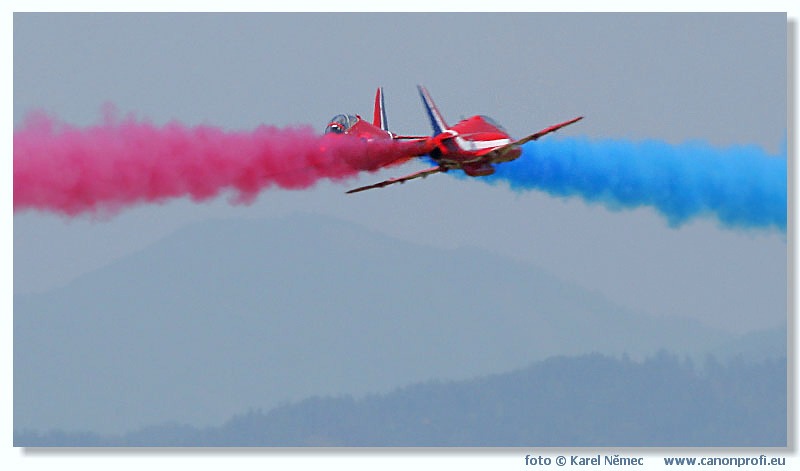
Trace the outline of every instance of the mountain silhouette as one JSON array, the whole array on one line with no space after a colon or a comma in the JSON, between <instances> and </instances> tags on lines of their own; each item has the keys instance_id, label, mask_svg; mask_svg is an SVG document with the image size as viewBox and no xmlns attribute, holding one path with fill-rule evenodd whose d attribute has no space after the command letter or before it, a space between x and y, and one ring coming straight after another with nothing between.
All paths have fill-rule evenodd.
<instances>
[{"instance_id":1,"label":"mountain silhouette","mask_svg":"<svg viewBox=\"0 0 800 471\"><path fill-rule=\"evenodd\" d=\"M532 265L471 248L444 250L400 241L343 221L305 214L270 220L217 220L188 226L138 252L47 293L14 296L14 415L16 428L82 430L103 433L119 433L170 421L202 427L217 425L244 409L263 409L317 395L384 393L408 384L431 380L458 380L511 370L551 356L598 352L642 358L663 348L683 355L700 354L733 337L685 318L655 318L621 308L601 296L561 280Z\"/></svg>"},{"instance_id":2,"label":"mountain silhouette","mask_svg":"<svg viewBox=\"0 0 800 471\"><path fill-rule=\"evenodd\" d=\"M355 400L352 396L314 397L266 411L253 410L236 416L217 427L199 428L174 423L148 427L122 435L16 431L15 446L304 446L506 447L645 446L656 447L679 446L787 446L786 358L750 362L730 361L723 363L711 358L701 368L666 352L661 352L640 362L594 354L571 357L553 357L512 372L459 381L432 381L403 387L386 394L372 394Z\"/></svg>"}]
</instances>

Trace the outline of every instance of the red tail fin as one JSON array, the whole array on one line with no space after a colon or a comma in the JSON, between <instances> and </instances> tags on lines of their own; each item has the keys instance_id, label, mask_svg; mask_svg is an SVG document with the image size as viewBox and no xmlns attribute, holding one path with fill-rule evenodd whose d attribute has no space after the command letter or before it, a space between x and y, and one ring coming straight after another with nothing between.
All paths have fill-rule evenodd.
<instances>
[{"instance_id":1,"label":"red tail fin","mask_svg":"<svg viewBox=\"0 0 800 471\"><path fill-rule=\"evenodd\" d=\"M382 87L379 87L376 93L374 109L373 120L373 125L383 130L388 131L388 125L384 106L383 91Z\"/></svg>"}]
</instances>

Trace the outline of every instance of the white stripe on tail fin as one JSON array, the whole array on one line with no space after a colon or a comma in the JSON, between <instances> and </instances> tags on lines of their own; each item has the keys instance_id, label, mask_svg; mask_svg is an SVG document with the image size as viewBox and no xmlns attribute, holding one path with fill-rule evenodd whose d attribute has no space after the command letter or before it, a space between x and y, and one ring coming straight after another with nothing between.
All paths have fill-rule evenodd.
<instances>
[{"instance_id":1,"label":"white stripe on tail fin","mask_svg":"<svg viewBox=\"0 0 800 471\"><path fill-rule=\"evenodd\" d=\"M383 92L383 88L379 87L376 93L374 109L373 120L373 125L385 131L388 131L388 126L385 109L384 103Z\"/></svg>"}]
</instances>

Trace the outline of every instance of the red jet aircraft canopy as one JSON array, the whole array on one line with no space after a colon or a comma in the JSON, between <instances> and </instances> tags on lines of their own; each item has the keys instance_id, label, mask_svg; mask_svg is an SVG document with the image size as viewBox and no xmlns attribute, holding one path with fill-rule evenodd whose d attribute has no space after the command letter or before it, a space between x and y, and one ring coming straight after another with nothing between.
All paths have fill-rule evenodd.
<instances>
[{"instance_id":1,"label":"red jet aircraft canopy","mask_svg":"<svg viewBox=\"0 0 800 471\"><path fill-rule=\"evenodd\" d=\"M326 127L324 131L325 134L330 133L334 133L341 134L357 123L358 119L356 116L350 115L339 114L339 115L334 116Z\"/></svg>"},{"instance_id":2,"label":"red jet aircraft canopy","mask_svg":"<svg viewBox=\"0 0 800 471\"><path fill-rule=\"evenodd\" d=\"M481 118L489 124L494 126L501 130L501 131L506 132L505 128L498 123L493 119L490 117L486 115L480 115Z\"/></svg>"}]
</instances>

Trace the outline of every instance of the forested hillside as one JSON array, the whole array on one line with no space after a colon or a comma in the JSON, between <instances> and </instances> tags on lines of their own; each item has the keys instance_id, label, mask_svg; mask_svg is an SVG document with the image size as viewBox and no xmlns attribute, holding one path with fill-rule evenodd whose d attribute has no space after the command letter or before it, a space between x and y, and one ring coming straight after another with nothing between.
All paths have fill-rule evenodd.
<instances>
[{"instance_id":1,"label":"forested hillside","mask_svg":"<svg viewBox=\"0 0 800 471\"><path fill-rule=\"evenodd\" d=\"M554 357L513 372L464 381L419 383L390 393L363 397L316 397L263 412L255 410L236 416L219 427L201 429L178 425L155 426L121 436L87 434L16 432L14 446L440 446L786 446L786 359L749 363L739 359L721 363L710 357L702 366L663 352L642 362L596 354L573 357Z\"/></svg>"}]
</instances>

